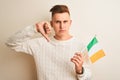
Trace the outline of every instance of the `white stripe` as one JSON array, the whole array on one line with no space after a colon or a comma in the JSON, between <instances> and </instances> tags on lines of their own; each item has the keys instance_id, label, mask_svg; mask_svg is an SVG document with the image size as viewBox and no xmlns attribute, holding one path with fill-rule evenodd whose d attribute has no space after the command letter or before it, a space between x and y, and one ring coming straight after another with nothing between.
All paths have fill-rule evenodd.
<instances>
[{"instance_id":1,"label":"white stripe","mask_svg":"<svg viewBox=\"0 0 120 80\"><path fill-rule=\"evenodd\" d=\"M91 46L93 47L89 50L88 55L91 56L98 51L102 49L99 43L97 43L93 46Z\"/></svg>"}]
</instances>

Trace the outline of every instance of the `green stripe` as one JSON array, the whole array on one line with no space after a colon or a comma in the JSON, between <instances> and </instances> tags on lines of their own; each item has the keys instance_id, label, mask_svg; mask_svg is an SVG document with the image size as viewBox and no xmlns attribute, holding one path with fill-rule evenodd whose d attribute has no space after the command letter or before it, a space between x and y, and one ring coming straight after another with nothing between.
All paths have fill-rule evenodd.
<instances>
[{"instance_id":1,"label":"green stripe","mask_svg":"<svg viewBox=\"0 0 120 80\"><path fill-rule=\"evenodd\" d=\"M88 52L92 47L92 46L98 42L99 41L95 38L97 37L94 37L87 46Z\"/></svg>"}]
</instances>

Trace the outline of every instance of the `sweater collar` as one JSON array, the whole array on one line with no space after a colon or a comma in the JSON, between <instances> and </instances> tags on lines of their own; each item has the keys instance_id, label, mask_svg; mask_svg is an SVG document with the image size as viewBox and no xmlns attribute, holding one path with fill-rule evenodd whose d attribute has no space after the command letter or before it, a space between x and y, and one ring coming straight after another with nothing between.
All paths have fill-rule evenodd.
<instances>
[{"instance_id":1,"label":"sweater collar","mask_svg":"<svg viewBox=\"0 0 120 80\"><path fill-rule=\"evenodd\" d=\"M58 40L54 38L54 35L53 37L52 35L51 40L50 42L54 44L63 45L65 45L72 42L75 38L73 37L69 38L71 39L65 40Z\"/></svg>"}]
</instances>

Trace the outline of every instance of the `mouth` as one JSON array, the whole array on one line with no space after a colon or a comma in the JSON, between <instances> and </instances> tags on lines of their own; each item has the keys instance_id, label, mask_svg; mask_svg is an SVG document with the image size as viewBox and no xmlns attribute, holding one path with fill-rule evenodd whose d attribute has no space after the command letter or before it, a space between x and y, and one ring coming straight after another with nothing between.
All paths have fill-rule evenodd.
<instances>
[{"instance_id":1,"label":"mouth","mask_svg":"<svg viewBox=\"0 0 120 80\"><path fill-rule=\"evenodd\" d=\"M60 30L60 32L65 32L67 30Z\"/></svg>"}]
</instances>

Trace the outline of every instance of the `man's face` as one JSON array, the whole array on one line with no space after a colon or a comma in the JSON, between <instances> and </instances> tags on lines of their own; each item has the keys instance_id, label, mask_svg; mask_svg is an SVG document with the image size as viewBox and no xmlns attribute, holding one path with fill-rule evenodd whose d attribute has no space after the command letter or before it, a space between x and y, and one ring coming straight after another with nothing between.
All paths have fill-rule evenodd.
<instances>
[{"instance_id":1,"label":"man's face","mask_svg":"<svg viewBox=\"0 0 120 80\"><path fill-rule=\"evenodd\" d=\"M51 24L55 32L56 37L57 36L62 36L70 34L69 33L69 28L71 25L70 15L66 12L64 13L57 13L53 15L52 19Z\"/></svg>"}]
</instances>

